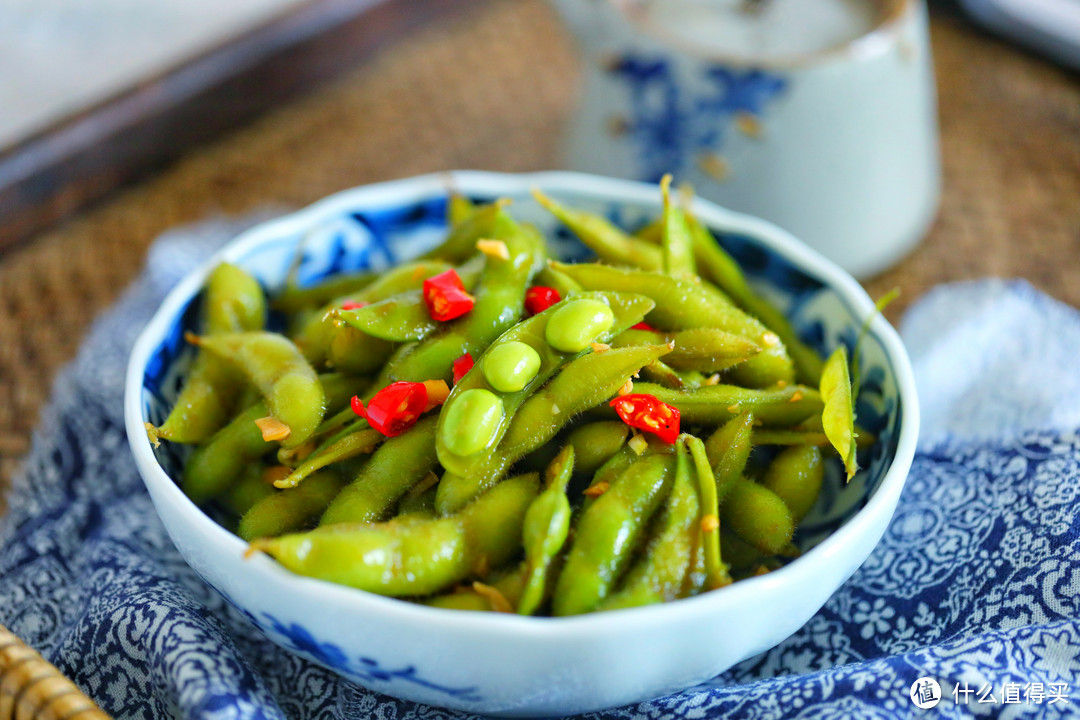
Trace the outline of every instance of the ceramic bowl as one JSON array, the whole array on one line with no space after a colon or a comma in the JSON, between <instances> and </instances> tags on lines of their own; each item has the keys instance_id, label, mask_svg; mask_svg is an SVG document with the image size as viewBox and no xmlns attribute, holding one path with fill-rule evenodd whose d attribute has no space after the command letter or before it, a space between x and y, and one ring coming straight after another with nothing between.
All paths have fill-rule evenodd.
<instances>
[{"instance_id":1,"label":"ceramic bowl","mask_svg":"<svg viewBox=\"0 0 1080 720\"><path fill-rule=\"evenodd\" d=\"M475 712L511 716L553 716L617 706L691 687L780 642L806 622L871 553L892 516L914 454L919 412L910 364L898 336L882 317L874 318L862 346L862 378L857 407L859 422L878 435L879 442L860 458L863 468L846 487L833 467L820 500L796 537L805 554L778 570L700 596L663 605L567 618L535 618L434 609L294 575L264 555L244 559L245 543L194 505L176 485L186 448L166 443L152 449L143 426L164 419L192 356L182 334L195 326L198 294L210 269L224 259L250 270L272 292L280 287L303 239L301 283L342 271L387 267L432 247L443 237L446 199L450 186L476 200L512 197L514 216L545 229L565 258L585 258L586 251L529 198L533 186L564 202L607 215L623 227L636 228L660 212L660 194L655 186L570 173L519 175L461 172L395 181L341 192L294 214L259 225L241 235L173 290L136 342L127 374L125 414L130 446L158 513L185 560L212 586L278 644L375 691L418 702ZM850 276L776 226L699 201L693 209L742 265L755 286L787 312L801 336L824 353L845 342L851 349L861 324L875 312L870 298Z\"/></svg>"}]
</instances>

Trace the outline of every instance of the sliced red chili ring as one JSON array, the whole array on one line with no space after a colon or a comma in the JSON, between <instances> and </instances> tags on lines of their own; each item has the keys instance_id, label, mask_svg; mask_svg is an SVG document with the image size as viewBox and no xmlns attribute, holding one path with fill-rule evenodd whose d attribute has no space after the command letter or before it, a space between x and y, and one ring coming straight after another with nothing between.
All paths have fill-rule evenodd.
<instances>
[{"instance_id":1,"label":"sliced red chili ring","mask_svg":"<svg viewBox=\"0 0 1080 720\"><path fill-rule=\"evenodd\" d=\"M423 281L423 296L432 319L441 322L452 320L465 314L471 310L475 304L475 298L466 291L462 280L455 270L451 269Z\"/></svg>"},{"instance_id":2,"label":"sliced red chili ring","mask_svg":"<svg viewBox=\"0 0 1080 720\"><path fill-rule=\"evenodd\" d=\"M525 306L531 316L539 313L560 302L561 297L558 291L554 288L546 286L533 286L527 290L525 298Z\"/></svg>"},{"instance_id":3,"label":"sliced red chili ring","mask_svg":"<svg viewBox=\"0 0 1080 720\"><path fill-rule=\"evenodd\" d=\"M341 310L350 310L359 309L364 307L368 305L369 303L362 301L350 301L352 300L344 302L341 306Z\"/></svg>"},{"instance_id":4,"label":"sliced red chili ring","mask_svg":"<svg viewBox=\"0 0 1080 720\"><path fill-rule=\"evenodd\" d=\"M631 329L651 331L655 332L658 330L645 322L643 321L631 326Z\"/></svg>"},{"instance_id":5,"label":"sliced red chili ring","mask_svg":"<svg viewBox=\"0 0 1080 720\"><path fill-rule=\"evenodd\" d=\"M454 361L452 365L453 371L453 380L455 385L472 369L475 363L473 358L470 353L465 353Z\"/></svg>"},{"instance_id":6,"label":"sliced red chili ring","mask_svg":"<svg viewBox=\"0 0 1080 720\"><path fill-rule=\"evenodd\" d=\"M372 428L387 437L393 437L401 434L414 425L426 408L428 401L428 392L424 383L408 382L395 382L377 392L365 406L358 396L354 396L351 401L351 407L356 414L367 419Z\"/></svg>"},{"instance_id":7,"label":"sliced red chili ring","mask_svg":"<svg viewBox=\"0 0 1080 720\"><path fill-rule=\"evenodd\" d=\"M617 397L610 402L610 406L614 408L622 421L632 427L655 434L663 441L671 444L675 443L680 431L680 411L675 407L664 403L651 394L631 394Z\"/></svg>"}]
</instances>

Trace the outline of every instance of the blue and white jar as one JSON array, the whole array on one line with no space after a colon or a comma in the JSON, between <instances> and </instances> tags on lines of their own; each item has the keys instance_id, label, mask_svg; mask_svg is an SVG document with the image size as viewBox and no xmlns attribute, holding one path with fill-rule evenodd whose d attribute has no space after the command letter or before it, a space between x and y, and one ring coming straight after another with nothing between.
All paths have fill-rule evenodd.
<instances>
[{"instance_id":1,"label":"blue and white jar","mask_svg":"<svg viewBox=\"0 0 1080 720\"><path fill-rule=\"evenodd\" d=\"M668 172L692 184L700 195L733 209L757 215L781 225L859 277L880 272L903 256L923 237L935 213L941 191L935 96L925 8L921 0L554 0L581 41L585 62L584 97L569 130L564 163L571 169L651 181Z\"/></svg>"}]
</instances>

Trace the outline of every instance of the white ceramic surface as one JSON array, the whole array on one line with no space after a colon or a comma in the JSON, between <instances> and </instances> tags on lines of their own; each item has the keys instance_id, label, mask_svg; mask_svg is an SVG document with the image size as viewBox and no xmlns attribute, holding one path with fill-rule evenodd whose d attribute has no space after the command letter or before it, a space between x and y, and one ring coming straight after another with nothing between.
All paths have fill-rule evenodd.
<instances>
[{"instance_id":1,"label":"white ceramic surface","mask_svg":"<svg viewBox=\"0 0 1080 720\"><path fill-rule=\"evenodd\" d=\"M867 277L896 262L923 237L937 209L941 190L935 91L923 0L847 0L852 7L874 5L900 7L896 17L850 46L787 58L744 59L750 40L733 43L723 32L709 45L693 27L678 35L632 22L618 7L662 5L652 0L554 0L580 41L584 64L584 83L580 106L570 125L563 161L567 169L651 181L670 171L678 181L690 181L702 196L733 209L762 217L788 230L856 276ZM800 7L799 12L776 8L777 32L790 29L780 16L802 14L812 18L838 4L836 0L765 0L762 19L767 27L771 5ZM760 44L772 53L786 42L782 36ZM788 39L792 48L814 47L802 36ZM682 0L681 5L707 7L706 3ZM814 23L807 21L807 33L815 31Z\"/></svg>"},{"instance_id":2,"label":"white ceramic surface","mask_svg":"<svg viewBox=\"0 0 1080 720\"><path fill-rule=\"evenodd\" d=\"M706 681L737 662L768 649L803 625L870 554L892 516L913 456L918 426L918 408L910 365L897 334L880 316L873 320L866 343L866 377L877 384L890 443L847 488L837 483L826 502L837 519L799 537L807 553L783 568L711 593L665 605L570 618L534 618L433 609L293 575L263 555L244 560L245 543L209 518L184 495L162 467L173 461L151 449L142 425L160 411L155 398L165 345L174 344L187 309L213 265L227 259L247 267L272 289L280 285L300 237L336 236L352 242L379 217L389 217L445 196L448 182L472 198L513 197L515 214L531 217L527 190L536 185L554 197L642 222L660 209L655 186L568 173L521 175L462 172L421 177L344 191L295 214L250 229L185 280L168 297L136 343L129 363L124 416L132 452L160 517L183 556L198 573L278 643L377 691L412 700L476 712L516 716L553 716L615 706L653 697ZM736 238L771 271L800 279L803 303L789 309L800 324L820 329L822 343L850 342L859 324L874 311L871 301L852 278L776 226L699 201L694 211L713 230ZM750 270L751 281L783 305L790 300L782 288L770 287ZM408 237L439 237L423 221ZM366 217L364 229L349 225Z\"/></svg>"}]
</instances>

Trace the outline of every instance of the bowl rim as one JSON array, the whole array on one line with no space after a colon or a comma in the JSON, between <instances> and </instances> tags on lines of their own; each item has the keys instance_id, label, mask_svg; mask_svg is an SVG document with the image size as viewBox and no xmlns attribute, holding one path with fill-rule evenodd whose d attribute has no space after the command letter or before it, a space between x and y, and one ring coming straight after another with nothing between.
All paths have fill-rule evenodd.
<instances>
[{"instance_id":1,"label":"bowl rim","mask_svg":"<svg viewBox=\"0 0 1080 720\"><path fill-rule=\"evenodd\" d=\"M757 593L796 590L806 567L840 558L858 539L873 536L875 545L887 527L913 460L919 427L918 399L911 363L897 332L875 309L873 301L853 277L784 230L764 220L726 209L702 198L694 198L694 212L710 229L738 233L767 247L835 291L858 321L873 315L868 332L878 339L893 369L902 410L896 454L876 490L849 520L796 560L765 575L744 579L723 589L670 603L569 617L530 617L499 613L470 613L425 606L292 573L261 553L245 561L271 586L286 593L303 595L306 600L425 626L444 625L448 620L465 632L557 642L598 638L623 628L630 619L636 626L665 624L677 614L721 616L752 600ZM368 206L421 200L454 190L474 195L526 194L534 186L551 193L575 193L602 200L659 208L661 198L652 184L563 171L512 173L465 170L422 175L343 190L287 215L258 224L236 236L170 291L138 337L131 352L125 383L124 411L128 442L145 485L192 519L209 542L220 543L221 552L242 555L248 544L213 520L188 498L157 462L145 431L141 399L146 365L175 317L202 287L211 269L223 260L234 259L271 240L304 231L320 220Z\"/></svg>"}]
</instances>

